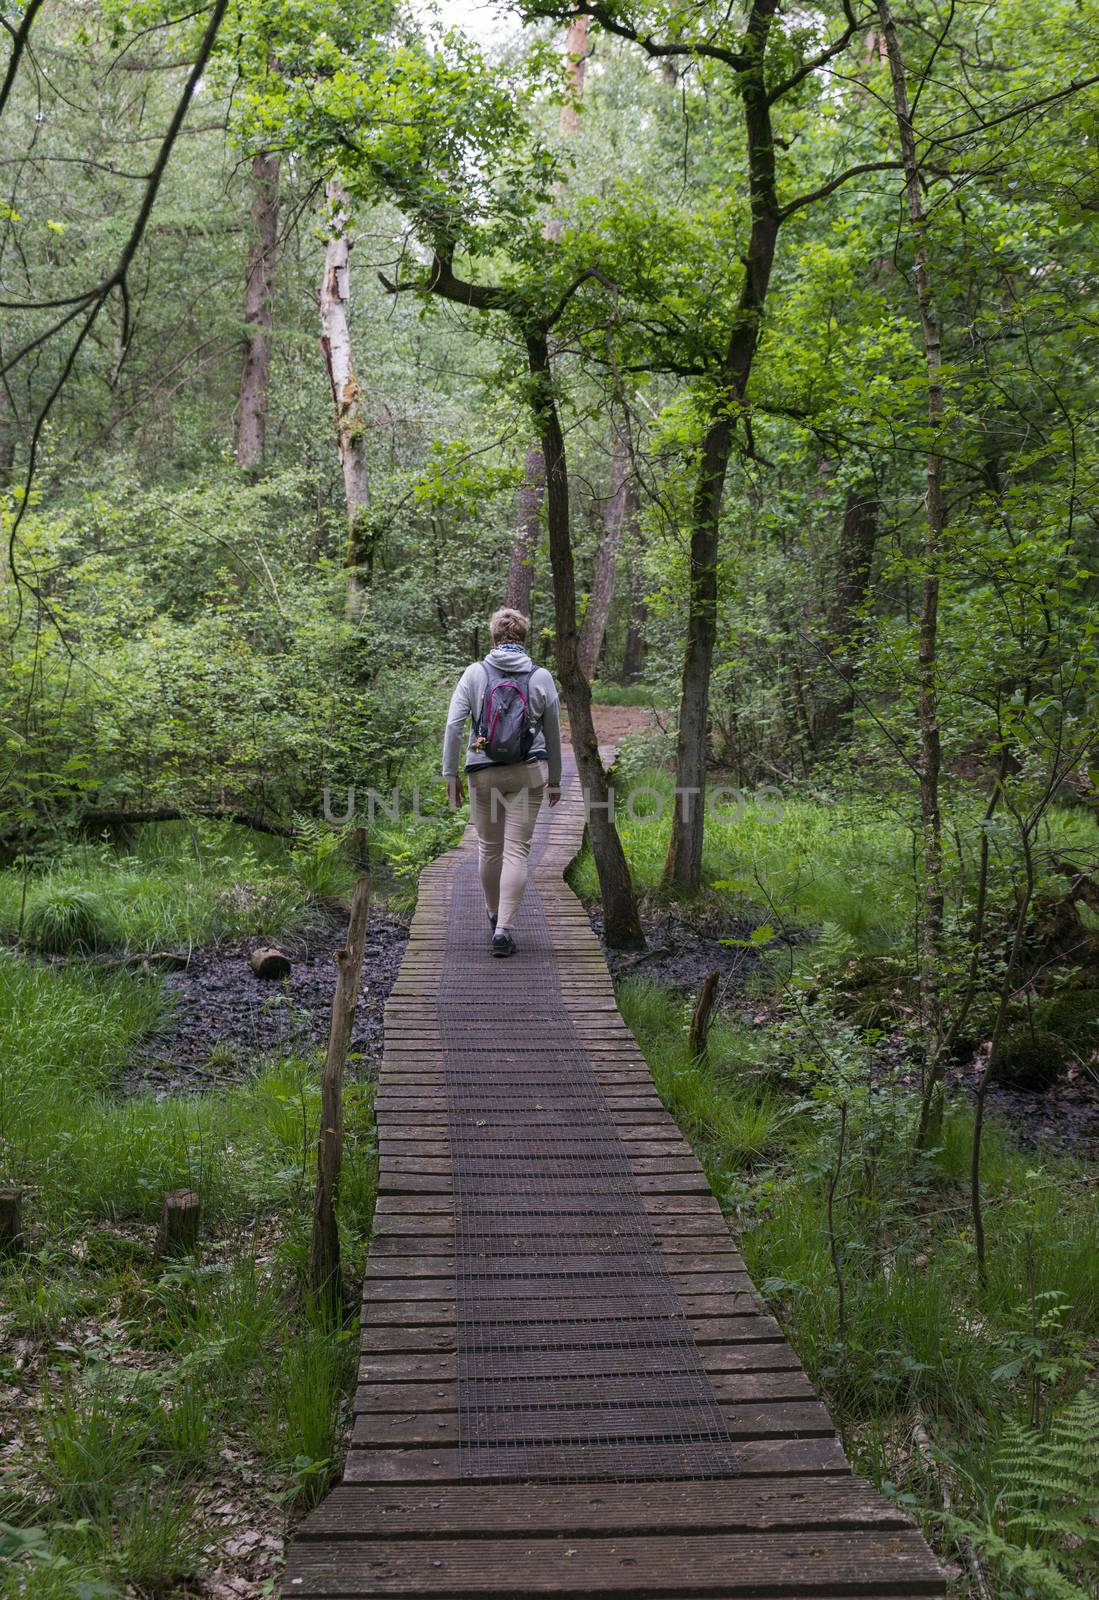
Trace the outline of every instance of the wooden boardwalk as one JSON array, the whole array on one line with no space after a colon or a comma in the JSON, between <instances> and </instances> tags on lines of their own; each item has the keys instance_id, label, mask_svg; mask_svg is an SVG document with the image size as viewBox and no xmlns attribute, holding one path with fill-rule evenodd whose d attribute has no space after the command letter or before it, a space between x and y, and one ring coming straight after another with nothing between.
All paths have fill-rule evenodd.
<instances>
[{"instance_id":1,"label":"wooden boardwalk","mask_svg":"<svg viewBox=\"0 0 1099 1600\"><path fill-rule=\"evenodd\" d=\"M386 1012L386 1042L377 1098L381 1185L364 1294L362 1352L353 1439L341 1485L306 1519L289 1551L284 1597L622 1597L800 1600L945 1595L946 1578L916 1528L851 1470L828 1417L775 1321L761 1310L700 1167L658 1098L642 1055L619 1014L599 944L561 874L578 849L585 821L574 770L567 767L565 798L538 822L532 883L516 931L520 952L506 962L491 959L472 837L424 871L409 947Z\"/></svg>"}]
</instances>

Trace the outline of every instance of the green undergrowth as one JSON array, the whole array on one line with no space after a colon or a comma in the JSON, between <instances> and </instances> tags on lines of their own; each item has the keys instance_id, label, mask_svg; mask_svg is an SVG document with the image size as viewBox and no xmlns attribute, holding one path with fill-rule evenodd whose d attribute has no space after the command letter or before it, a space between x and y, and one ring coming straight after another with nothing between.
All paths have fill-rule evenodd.
<instances>
[{"instance_id":1,"label":"green undergrowth","mask_svg":"<svg viewBox=\"0 0 1099 1600\"><path fill-rule=\"evenodd\" d=\"M1090 1169L1080 1162L1022 1151L1003 1127L987 1130L981 1161L989 1255L986 1283L977 1274L968 1198L972 1114L964 1103L950 1106L940 1148L919 1159L911 1155L916 1106L894 1078L873 1074L856 1031L783 1017L765 1030L720 1020L712 1030L706 1061L688 1059L686 1005L654 985L632 980L619 987L620 1006L650 1063L660 1094L698 1153L726 1213L754 1280L832 1412L855 1465L917 1512L940 1549L954 1554L960 1537L980 1546L999 1600L1084 1596L1099 1548L1094 1512L1098 1499L1099 1408L1091 1403L1099 1296L1099 1230ZM1063 1470L1055 1477L1046 1460L1052 1450ZM944 1490L956 1521L943 1520Z\"/></svg>"},{"instance_id":2,"label":"green undergrowth","mask_svg":"<svg viewBox=\"0 0 1099 1600\"><path fill-rule=\"evenodd\" d=\"M96 951L139 951L196 946L222 939L270 937L306 928L319 900L345 892L355 879L334 835L328 843L317 830L292 850L288 842L230 824L200 822L150 824L137 829L131 842L118 846L102 841L68 844L43 868L24 875L14 868L0 874L0 936L14 938L21 932L26 945L49 953L78 955Z\"/></svg>"},{"instance_id":3,"label":"green undergrowth","mask_svg":"<svg viewBox=\"0 0 1099 1600\"><path fill-rule=\"evenodd\" d=\"M295 840L266 835L236 824L200 820L142 825L125 844L103 840L65 843L52 852L47 863L0 870L0 940L20 940L27 949L43 955L78 957L196 947L219 941L305 936L328 929L332 915L340 915L362 869L348 846L349 825L328 823L318 818L301 818ZM363 804L375 898L402 910L414 905L417 879L426 863L458 841L466 814L450 812L425 767L417 792L413 780L401 786L399 807L391 817L381 803L393 809L393 790L383 791L367 824L367 797L356 792L356 808ZM346 805L346 794L331 797L334 816Z\"/></svg>"},{"instance_id":4,"label":"green undergrowth","mask_svg":"<svg viewBox=\"0 0 1099 1600\"><path fill-rule=\"evenodd\" d=\"M0 1471L0 1595L33 1599L190 1593L187 1581L248 1554L249 1571L276 1571L285 1514L312 1503L329 1483L341 1449L357 1348L354 1327L334 1324L305 1291L320 1104L318 1059L270 1060L244 1085L194 1096L117 1098L111 1087L135 1040L159 1014L157 980L31 966L9 952L0 968L0 1181L23 1188L27 1249L0 1266L0 1379L5 1415L16 1423ZM349 1279L361 1269L374 1205L376 1162L370 1087L350 1082L345 1091L344 1161L339 1206L341 1241ZM199 1259L156 1261L156 1222L166 1190L194 1189L203 1208Z\"/></svg>"},{"instance_id":5,"label":"green undergrowth","mask_svg":"<svg viewBox=\"0 0 1099 1600\"><path fill-rule=\"evenodd\" d=\"M917 892L915 838L910 821L886 808L852 800L829 801L770 789L739 792L715 782L710 785L703 860L703 891L680 906L694 916L725 917L815 932L829 957L837 962L852 956L911 952ZM673 779L665 769L648 764L646 741L625 741L614 776L617 822L637 890L652 899L663 900L660 888L674 805ZM980 834L979 818L975 812L948 819L946 873L948 901L959 906L969 891ZM1079 810L1052 811L1042 844L1094 851L1094 822ZM598 882L590 849L586 848L569 875L573 887L585 900L598 897ZM1047 882L1063 889L1055 874Z\"/></svg>"},{"instance_id":6,"label":"green undergrowth","mask_svg":"<svg viewBox=\"0 0 1099 1600\"><path fill-rule=\"evenodd\" d=\"M623 684L596 679L591 685L592 703L607 705L620 705L649 707L662 705L667 698L665 692L645 683Z\"/></svg>"}]
</instances>

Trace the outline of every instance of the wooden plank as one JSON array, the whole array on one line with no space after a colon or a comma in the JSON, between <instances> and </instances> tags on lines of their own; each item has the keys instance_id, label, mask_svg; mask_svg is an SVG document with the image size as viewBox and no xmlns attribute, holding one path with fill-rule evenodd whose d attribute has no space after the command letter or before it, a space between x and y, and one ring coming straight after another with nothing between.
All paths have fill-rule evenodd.
<instances>
[{"instance_id":1,"label":"wooden plank","mask_svg":"<svg viewBox=\"0 0 1099 1600\"><path fill-rule=\"evenodd\" d=\"M594 1405L614 1399L626 1378L634 1389L638 1379L620 1356L623 1377L613 1377L613 1369L589 1376L548 1379L526 1375L478 1384L478 1395L485 1405L519 1404L533 1407L545 1405ZM459 1401L458 1381L425 1381L411 1382L369 1382L357 1388L353 1408L356 1413L411 1412L420 1415L430 1412L456 1412ZM775 1373L717 1374L710 1379L716 1398L727 1404L815 1400L815 1394L804 1372L787 1370ZM693 1391L693 1378L683 1392Z\"/></svg>"},{"instance_id":2,"label":"wooden plank","mask_svg":"<svg viewBox=\"0 0 1099 1600\"><path fill-rule=\"evenodd\" d=\"M301 1525L297 1537L323 1539L458 1536L551 1536L564 1529L575 1535L623 1535L659 1529L684 1533L726 1533L788 1529L897 1529L911 1527L910 1519L879 1495L865 1479L853 1476L800 1481L788 1478L747 1480L732 1491L726 1481L659 1484L439 1486L425 1490L346 1485L338 1487Z\"/></svg>"},{"instance_id":3,"label":"wooden plank","mask_svg":"<svg viewBox=\"0 0 1099 1600\"><path fill-rule=\"evenodd\" d=\"M394 1322L364 1318L363 1345L364 1352L421 1351L450 1351L456 1348L457 1333L454 1323ZM734 1317L688 1319L692 1336L705 1357L705 1346L751 1345L776 1340L781 1337L779 1326L773 1318L754 1313ZM620 1317L615 1321L592 1319L569 1329L574 1349L586 1359L590 1347L622 1336L622 1321ZM517 1324L515 1348L534 1349L539 1347L537 1332ZM560 1344L560 1329L553 1329L554 1343Z\"/></svg>"},{"instance_id":4,"label":"wooden plank","mask_svg":"<svg viewBox=\"0 0 1099 1600\"><path fill-rule=\"evenodd\" d=\"M567 1270L568 1262L560 1261L552 1272L538 1273L527 1263L528 1275L510 1274L487 1281L482 1291L487 1300L523 1298L542 1299L594 1298L596 1288L605 1294L614 1292L621 1282L622 1291L632 1297L660 1291L667 1283L690 1294L719 1295L753 1291L753 1286L746 1273L661 1274L658 1270L644 1275L636 1271L618 1278L601 1264L596 1270L598 1276L591 1282L593 1274ZM365 1293L366 1298L415 1299L453 1299L454 1286L452 1277L383 1275L376 1271L367 1275Z\"/></svg>"},{"instance_id":5,"label":"wooden plank","mask_svg":"<svg viewBox=\"0 0 1099 1600\"><path fill-rule=\"evenodd\" d=\"M420 1448L352 1448L347 1457L343 1480L348 1483L452 1483L466 1481L458 1450L450 1446ZM741 1479L758 1476L798 1476L819 1474L830 1476L850 1470L839 1441L834 1438L810 1438L806 1439L771 1439L738 1442L737 1465ZM518 1464L517 1473L522 1477L523 1465ZM526 1470L533 1470L533 1464L528 1461Z\"/></svg>"},{"instance_id":6,"label":"wooden plank","mask_svg":"<svg viewBox=\"0 0 1099 1600\"><path fill-rule=\"evenodd\" d=\"M293 1572L303 1595L428 1595L442 1591L449 1596L524 1595L577 1596L597 1592L625 1597L649 1597L671 1589L684 1596L760 1596L784 1587L808 1597L828 1593L866 1594L868 1586L889 1584L910 1596L943 1594L942 1575L928 1572L925 1544L913 1529L784 1531L778 1533L698 1534L694 1538L624 1535L613 1540L568 1534L554 1539L532 1537L516 1540L346 1540L329 1548L309 1541L296 1547Z\"/></svg>"},{"instance_id":7,"label":"wooden plank","mask_svg":"<svg viewBox=\"0 0 1099 1600\"><path fill-rule=\"evenodd\" d=\"M764 1373L789 1371L807 1383L794 1351L784 1341L699 1347L702 1368L716 1378L728 1373ZM359 1382L399 1383L417 1380L447 1382L457 1379L456 1354L409 1351L405 1352L363 1354L360 1360ZM545 1355L537 1352L521 1352L499 1358L501 1372L542 1376L546 1371ZM673 1348L632 1352L631 1360L633 1371L659 1370L674 1364L678 1352ZM585 1351L584 1370L593 1376L601 1372L614 1373L621 1369L622 1359L619 1351L608 1349ZM561 1360L562 1369L570 1373L576 1369L565 1352Z\"/></svg>"},{"instance_id":8,"label":"wooden plank","mask_svg":"<svg viewBox=\"0 0 1099 1600\"><path fill-rule=\"evenodd\" d=\"M691 1432L705 1426L704 1410L686 1403L672 1413L660 1406L617 1407L599 1415L598 1425L593 1424L591 1408L553 1407L496 1413L485 1419L484 1437L495 1442L568 1442L593 1431L603 1439L659 1439L671 1434ZM757 1404L723 1404L720 1411L730 1438L750 1440L831 1437L834 1431L826 1409L818 1401ZM377 1447L458 1442L458 1413L392 1413L373 1410L356 1415L351 1439L355 1445Z\"/></svg>"}]
</instances>

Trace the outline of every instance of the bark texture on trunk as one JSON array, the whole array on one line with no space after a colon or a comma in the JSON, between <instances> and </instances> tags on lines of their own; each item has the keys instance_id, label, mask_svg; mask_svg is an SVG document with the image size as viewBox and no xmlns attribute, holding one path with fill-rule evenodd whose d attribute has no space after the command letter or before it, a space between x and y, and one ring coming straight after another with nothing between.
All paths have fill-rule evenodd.
<instances>
[{"instance_id":1,"label":"bark texture on trunk","mask_svg":"<svg viewBox=\"0 0 1099 1600\"><path fill-rule=\"evenodd\" d=\"M869 593L871 572L878 535L880 507L875 486L863 484L851 487L847 492L837 552L836 571L830 618L829 679L825 685L829 699L815 717L815 731L818 743L848 731L855 704L856 654L861 640L860 613Z\"/></svg>"},{"instance_id":2,"label":"bark texture on trunk","mask_svg":"<svg viewBox=\"0 0 1099 1600\"><path fill-rule=\"evenodd\" d=\"M690 891L698 888L701 881L709 692L717 625L719 534L725 479L734 439L734 424L745 399L772 269L780 219L775 180L774 144L764 68L767 38L778 0L754 0L742 46L748 62L738 81L747 135L751 213L751 228L738 307L725 354L721 382L711 409L709 425L703 440L691 514L688 626L683 664L676 764L677 797L664 873L664 885Z\"/></svg>"},{"instance_id":3,"label":"bark texture on trunk","mask_svg":"<svg viewBox=\"0 0 1099 1600\"><path fill-rule=\"evenodd\" d=\"M518 500L518 523L509 563L506 603L529 616L530 612L534 563L537 551L541 507L545 491L545 469L541 443L527 449ZM562 137L574 137L579 131L578 105L583 93L590 24L590 16L575 15L570 19L566 39L566 50L572 99L561 106L559 128ZM549 240L559 239L563 228L563 217L555 216L545 221L542 236ZM555 191L558 199L563 201L563 186L557 185Z\"/></svg>"},{"instance_id":4,"label":"bark texture on trunk","mask_svg":"<svg viewBox=\"0 0 1099 1600\"><path fill-rule=\"evenodd\" d=\"M926 373L929 446L927 459L917 673L920 744L919 788L924 857L924 881L920 951L920 979L922 1018L929 1041L929 1064L918 1138L922 1145L935 1128L940 1117L943 1063L941 1047L942 1025L939 979L943 925L942 832L940 801L941 746L938 719L937 636L940 576L945 518L942 476L943 464L938 442L944 415L941 332L932 297L930 255L919 164L909 102L904 62L896 25L888 0L878 0L877 9L889 65L904 176L909 228L914 254L914 277Z\"/></svg>"},{"instance_id":5,"label":"bark texture on trunk","mask_svg":"<svg viewBox=\"0 0 1099 1600\"><path fill-rule=\"evenodd\" d=\"M251 208L252 236L249 248L245 300L245 336L238 409L235 453L237 464L249 471L261 470L264 461L273 321L273 299L277 263L280 157L261 152L252 159L253 198Z\"/></svg>"},{"instance_id":6,"label":"bark texture on trunk","mask_svg":"<svg viewBox=\"0 0 1099 1600\"><path fill-rule=\"evenodd\" d=\"M575 136L580 130L579 104L583 97L586 63L589 47L590 17L586 14L574 14L570 19L566 37L566 51L572 97L563 103L560 114L560 133L565 136Z\"/></svg>"},{"instance_id":7,"label":"bark texture on trunk","mask_svg":"<svg viewBox=\"0 0 1099 1600\"><path fill-rule=\"evenodd\" d=\"M534 563L539 540L542 506L545 490L545 471L544 456L540 445L532 445L526 453L518 500L517 530L512 546L508 571L505 604L530 616Z\"/></svg>"},{"instance_id":8,"label":"bark texture on trunk","mask_svg":"<svg viewBox=\"0 0 1099 1600\"><path fill-rule=\"evenodd\" d=\"M369 878L360 878L354 892L345 947L335 953L336 981L333 997L327 1053L321 1081L321 1125L318 1138L318 1159L309 1265L310 1290L336 1308L342 1299L338 1225L335 1210L342 1160L343 1121L342 1094L345 1064L356 1011L369 917Z\"/></svg>"},{"instance_id":9,"label":"bark texture on trunk","mask_svg":"<svg viewBox=\"0 0 1099 1600\"><path fill-rule=\"evenodd\" d=\"M321 343L333 397L338 449L344 483L348 525L348 541L346 555L349 612L356 612L363 587L363 569L369 567L370 551L366 530L369 494L366 448L366 428L361 391L356 374L348 317L350 298L349 259L352 242L348 233L351 205L339 179L331 179L326 190L333 222L327 242L320 300Z\"/></svg>"},{"instance_id":10,"label":"bark texture on trunk","mask_svg":"<svg viewBox=\"0 0 1099 1600\"><path fill-rule=\"evenodd\" d=\"M637 499L625 422L615 433L611 465L611 488L604 512L604 532L599 546L589 603L582 622L579 643L580 666L589 683L594 679L614 596L619 548L626 530L636 517Z\"/></svg>"},{"instance_id":11,"label":"bark texture on trunk","mask_svg":"<svg viewBox=\"0 0 1099 1600\"><path fill-rule=\"evenodd\" d=\"M643 678L645 667L645 645L644 630L647 616L645 601L646 584L643 563L643 537L639 514L639 500L635 494L625 533L626 560L630 595L630 606L625 639L621 679L628 684Z\"/></svg>"},{"instance_id":12,"label":"bark texture on trunk","mask_svg":"<svg viewBox=\"0 0 1099 1600\"><path fill-rule=\"evenodd\" d=\"M555 652L558 675L568 708L571 740L582 786L588 800L588 827L600 885L607 943L615 948L642 948L645 942L625 854L609 808L610 794L592 718L590 685L580 666L566 452L553 389L548 342L545 334L527 331L526 338L529 367L535 386L534 408L545 461L547 516L555 609Z\"/></svg>"},{"instance_id":13,"label":"bark texture on trunk","mask_svg":"<svg viewBox=\"0 0 1099 1600\"><path fill-rule=\"evenodd\" d=\"M9 399L6 381L0 377L0 489L7 488L13 480L16 446L16 428L14 412Z\"/></svg>"}]
</instances>

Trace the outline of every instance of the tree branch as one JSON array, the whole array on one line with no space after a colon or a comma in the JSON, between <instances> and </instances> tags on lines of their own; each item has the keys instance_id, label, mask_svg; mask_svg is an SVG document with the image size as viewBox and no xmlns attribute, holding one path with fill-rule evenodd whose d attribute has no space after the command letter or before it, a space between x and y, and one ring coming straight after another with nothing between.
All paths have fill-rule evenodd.
<instances>
[{"instance_id":1,"label":"tree branch","mask_svg":"<svg viewBox=\"0 0 1099 1600\"><path fill-rule=\"evenodd\" d=\"M26 48L35 17L44 0L30 0L18 28L13 29L6 21L2 24L12 36L12 47L3 83L0 87L0 115L2 115L13 86L22 56Z\"/></svg>"},{"instance_id":2,"label":"tree branch","mask_svg":"<svg viewBox=\"0 0 1099 1600\"><path fill-rule=\"evenodd\" d=\"M782 98L806 78L810 76L846 50L856 32L867 25L869 18L860 22L853 17L849 6L845 6L848 22L842 34L831 44L825 47L782 82L769 91L767 96L768 104L772 105Z\"/></svg>"},{"instance_id":3,"label":"tree branch","mask_svg":"<svg viewBox=\"0 0 1099 1600\"><path fill-rule=\"evenodd\" d=\"M742 52L699 41L684 43L660 42L617 17L611 8L599 0L578 0L577 4L530 6L524 8L531 16L562 21L579 14L589 16L608 32L638 46L653 58L701 57L720 61L739 73L750 64Z\"/></svg>"},{"instance_id":4,"label":"tree branch","mask_svg":"<svg viewBox=\"0 0 1099 1600\"><path fill-rule=\"evenodd\" d=\"M882 160L871 162L861 163L845 170L821 186L798 197L781 208L779 214L780 220L784 221L795 212L826 197L853 178L869 172L902 170L902 163L898 160Z\"/></svg>"}]
</instances>

